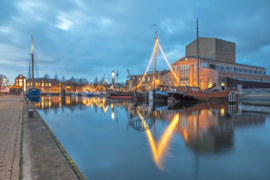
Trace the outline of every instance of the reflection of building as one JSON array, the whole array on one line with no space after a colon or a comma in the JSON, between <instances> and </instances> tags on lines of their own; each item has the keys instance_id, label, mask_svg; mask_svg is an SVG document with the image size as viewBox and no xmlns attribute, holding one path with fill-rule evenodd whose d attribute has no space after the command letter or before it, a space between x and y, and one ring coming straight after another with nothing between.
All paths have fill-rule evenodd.
<instances>
[{"instance_id":1,"label":"reflection of building","mask_svg":"<svg viewBox=\"0 0 270 180\"><path fill-rule=\"evenodd\" d=\"M235 63L235 43L230 42L222 40L215 38L199 38L199 80L197 74L197 42L196 40L192 42L186 46L186 55L180 59L173 63L171 65L173 71L179 80L179 82L174 76L172 72L161 74L160 80L162 80L156 84L160 84L170 86L182 86L186 85L196 87L200 87L203 89L210 87L215 83L217 88L221 90L222 89L237 87L237 85L241 85L245 88L249 88L258 87L256 88L270 87L270 76L266 76L266 69L262 67L252 66L240 64ZM136 76L130 76L129 84L131 89L134 85L132 81L140 82L141 75ZM148 88L152 88L152 84L148 81L146 81L150 78L146 75L142 85Z\"/></svg>"},{"instance_id":2,"label":"reflection of building","mask_svg":"<svg viewBox=\"0 0 270 180\"><path fill-rule=\"evenodd\" d=\"M201 153L218 153L232 149L234 142L234 128L241 126L260 125L265 123L265 118L263 115L250 113L244 114L239 111L237 106L232 108L228 104L210 103L185 104L177 104L172 108L166 110L156 111L152 111L149 116L153 119L155 123L167 121L168 124L162 132L158 138L155 138L156 134L155 125L154 123L154 130L146 129L145 131L153 157L153 161L159 169L164 169L164 159L169 154L170 142L175 133L182 136L185 142L187 147L193 151ZM137 112L138 117L141 119L142 123L146 123L142 112ZM136 107L136 110L141 110L145 109L143 104L139 107Z\"/></svg>"}]
</instances>

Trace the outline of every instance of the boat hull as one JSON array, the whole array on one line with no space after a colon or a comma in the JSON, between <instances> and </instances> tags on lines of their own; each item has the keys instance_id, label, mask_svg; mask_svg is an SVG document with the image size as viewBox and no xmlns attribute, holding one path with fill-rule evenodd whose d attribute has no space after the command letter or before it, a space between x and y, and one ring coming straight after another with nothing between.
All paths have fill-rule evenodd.
<instances>
[{"instance_id":1,"label":"boat hull","mask_svg":"<svg viewBox=\"0 0 270 180\"><path fill-rule=\"evenodd\" d=\"M144 100L148 99L149 95L148 92L138 92L134 91L133 98L136 100Z\"/></svg>"},{"instance_id":2,"label":"boat hull","mask_svg":"<svg viewBox=\"0 0 270 180\"><path fill-rule=\"evenodd\" d=\"M207 102L212 101L228 101L229 93L227 92L223 93L223 92L203 93L191 94L185 94L181 92L168 92L169 96L175 98L171 101L203 101Z\"/></svg>"},{"instance_id":3,"label":"boat hull","mask_svg":"<svg viewBox=\"0 0 270 180\"><path fill-rule=\"evenodd\" d=\"M117 92L113 91L115 92L110 92L110 98L113 99L132 99L133 97L133 92Z\"/></svg>"},{"instance_id":4,"label":"boat hull","mask_svg":"<svg viewBox=\"0 0 270 180\"><path fill-rule=\"evenodd\" d=\"M25 95L28 96L41 96L41 90L36 88L30 88L26 91Z\"/></svg>"},{"instance_id":5,"label":"boat hull","mask_svg":"<svg viewBox=\"0 0 270 180\"><path fill-rule=\"evenodd\" d=\"M169 96L166 92L160 91L156 91L154 92L155 100L156 101L167 101L167 100Z\"/></svg>"}]
</instances>

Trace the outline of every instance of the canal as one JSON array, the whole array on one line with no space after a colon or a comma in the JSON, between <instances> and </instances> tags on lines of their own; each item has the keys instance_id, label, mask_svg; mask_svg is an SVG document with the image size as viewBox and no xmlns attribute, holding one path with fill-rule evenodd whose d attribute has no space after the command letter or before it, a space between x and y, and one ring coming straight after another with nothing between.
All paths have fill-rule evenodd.
<instances>
[{"instance_id":1,"label":"canal","mask_svg":"<svg viewBox=\"0 0 270 180\"><path fill-rule=\"evenodd\" d=\"M142 102L120 101L103 98L69 97L63 98L42 96L39 101L34 102L35 107L87 179L109 179L113 180L126 179L216 179L270 179L270 124L268 106L259 106L251 104L241 103L234 105L215 103L186 103L170 104L164 103L154 104Z\"/></svg>"}]
</instances>

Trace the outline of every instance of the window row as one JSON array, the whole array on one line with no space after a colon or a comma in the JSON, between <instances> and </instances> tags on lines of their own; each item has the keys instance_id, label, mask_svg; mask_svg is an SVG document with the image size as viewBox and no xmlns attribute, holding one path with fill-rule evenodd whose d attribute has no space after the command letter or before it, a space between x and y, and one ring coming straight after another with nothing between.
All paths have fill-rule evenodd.
<instances>
[{"instance_id":1,"label":"window row","mask_svg":"<svg viewBox=\"0 0 270 180\"><path fill-rule=\"evenodd\" d=\"M242 72L247 73L260 74L265 75L266 73L267 72L253 69L240 68L238 67L224 66L212 64L211 63L209 67L212 69L214 69L228 71Z\"/></svg>"}]
</instances>

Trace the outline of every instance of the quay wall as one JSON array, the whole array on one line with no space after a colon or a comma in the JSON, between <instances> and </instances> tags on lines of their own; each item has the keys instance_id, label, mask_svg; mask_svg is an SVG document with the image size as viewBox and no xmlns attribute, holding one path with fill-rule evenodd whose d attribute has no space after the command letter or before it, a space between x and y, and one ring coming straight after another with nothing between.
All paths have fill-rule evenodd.
<instances>
[{"instance_id":1,"label":"quay wall","mask_svg":"<svg viewBox=\"0 0 270 180\"><path fill-rule=\"evenodd\" d=\"M23 115L23 145L22 152L23 156L22 165L22 179L78 179L82 180L86 179L64 148L51 130L47 124L40 115L32 103L28 99L29 105L24 102ZM28 110L34 109L34 118L28 118ZM26 100L26 96L24 99Z\"/></svg>"}]
</instances>

